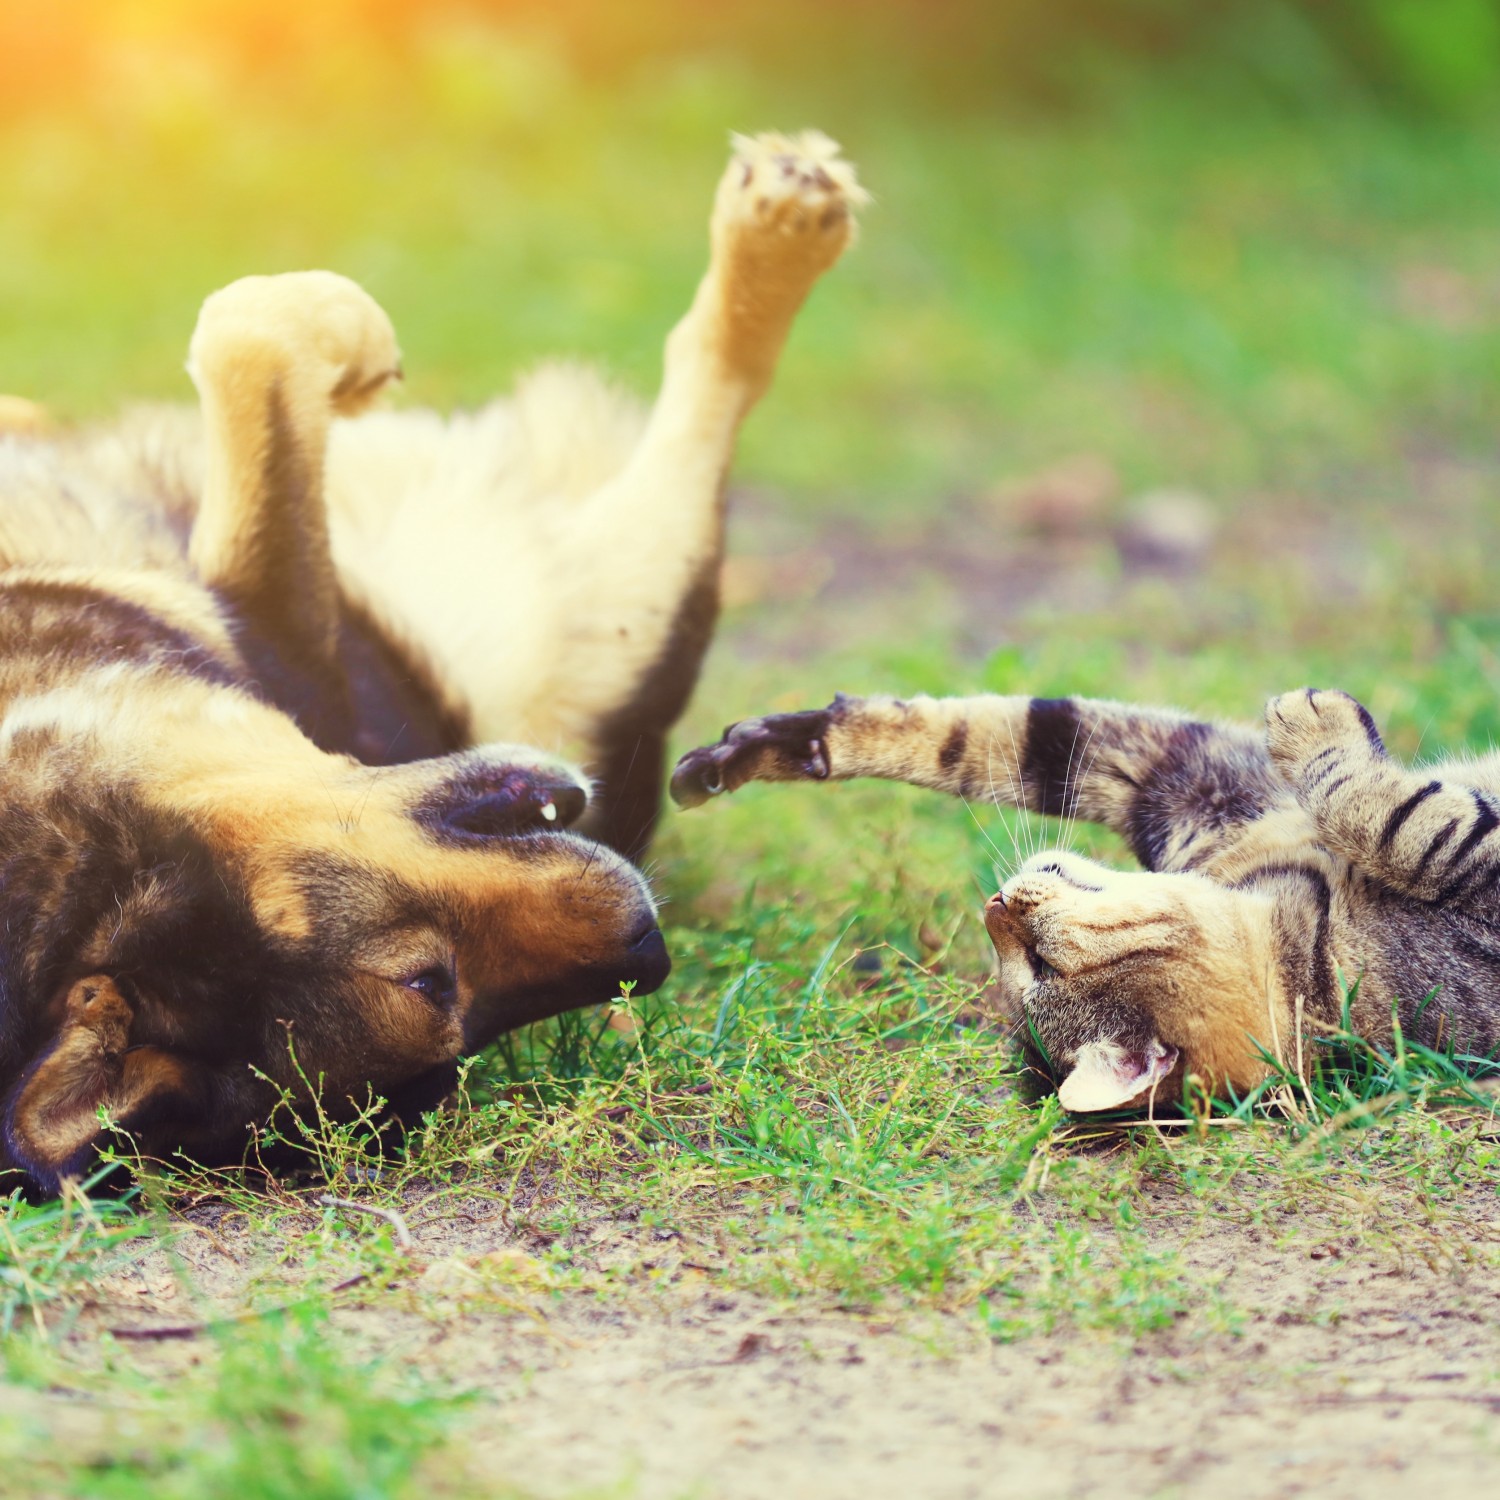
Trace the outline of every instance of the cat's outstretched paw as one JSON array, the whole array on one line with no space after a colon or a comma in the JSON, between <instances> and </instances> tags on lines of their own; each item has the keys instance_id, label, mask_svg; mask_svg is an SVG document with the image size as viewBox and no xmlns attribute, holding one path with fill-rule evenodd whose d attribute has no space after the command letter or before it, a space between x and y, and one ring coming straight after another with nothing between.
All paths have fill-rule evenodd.
<instances>
[{"instance_id":1,"label":"cat's outstretched paw","mask_svg":"<svg viewBox=\"0 0 1500 1500\"><path fill-rule=\"evenodd\" d=\"M1384 744L1370 714L1359 702L1346 693L1308 688L1281 695L1269 701L1266 711L1267 745L1274 764L1295 785L1310 775L1315 777L1351 752L1364 756L1385 754Z\"/></svg>"},{"instance_id":2,"label":"cat's outstretched paw","mask_svg":"<svg viewBox=\"0 0 1500 1500\"><path fill-rule=\"evenodd\" d=\"M721 793L730 792L751 781L825 780L831 775L827 737L832 711L827 709L774 715L742 721L729 727L719 743L694 750L682 757L672 775L670 789L673 799L684 808L694 807Z\"/></svg>"}]
</instances>

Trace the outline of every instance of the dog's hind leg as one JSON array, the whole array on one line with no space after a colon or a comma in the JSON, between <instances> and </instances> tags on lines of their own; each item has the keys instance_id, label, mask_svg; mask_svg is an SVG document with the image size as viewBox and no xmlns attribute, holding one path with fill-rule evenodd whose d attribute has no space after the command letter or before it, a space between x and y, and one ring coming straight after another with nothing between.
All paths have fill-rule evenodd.
<instances>
[{"instance_id":1,"label":"dog's hind leg","mask_svg":"<svg viewBox=\"0 0 1500 1500\"><path fill-rule=\"evenodd\" d=\"M772 135L736 140L733 158L718 188L711 221L711 262L689 311L667 339L663 385L645 431L624 470L580 506L573 522L578 557L569 659L554 680L589 706L597 730L591 769L602 782L593 830L625 854L638 857L650 839L662 791L664 737L687 703L716 620L724 534L723 490L739 425L768 386L795 315L818 277L835 263L854 235L853 211L868 199L834 143L815 132L791 139Z\"/></svg>"},{"instance_id":2,"label":"dog's hind leg","mask_svg":"<svg viewBox=\"0 0 1500 1500\"><path fill-rule=\"evenodd\" d=\"M277 673L275 697L285 699L314 739L334 743L348 736L350 709L338 662L340 595L330 552L323 472L331 419L360 411L400 369L391 322L375 302L354 283L326 271L242 278L205 301L190 348L189 369L201 396L206 442L204 488L189 544L189 559L204 584L215 590L245 626L245 648L253 670Z\"/></svg>"}]
</instances>

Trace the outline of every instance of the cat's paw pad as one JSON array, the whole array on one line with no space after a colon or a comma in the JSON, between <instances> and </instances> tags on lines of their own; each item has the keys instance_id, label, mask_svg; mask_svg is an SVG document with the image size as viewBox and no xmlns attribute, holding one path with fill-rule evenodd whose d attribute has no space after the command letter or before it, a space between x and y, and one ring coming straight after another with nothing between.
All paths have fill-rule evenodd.
<instances>
[{"instance_id":1,"label":"cat's paw pad","mask_svg":"<svg viewBox=\"0 0 1500 1500\"><path fill-rule=\"evenodd\" d=\"M816 130L789 137L774 133L732 137L734 154L717 190L711 230L716 248L727 253L751 251L758 262L778 261L811 279L833 264L854 236L854 211L869 202L869 194L859 185L853 165L840 156L838 144Z\"/></svg>"},{"instance_id":2,"label":"cat's paw pad","mask_svg":"<svg viewBox=\"0 0 1500 1500\"><path fill-rule=\"evenodd\" d=\"M1308 688L1281 695L1269 701L1266 711L1267 745L1273 760L1286 776L1298 777L1311 768L1313 762L1331 762L1341 750L1384 755L1383 742L1369 712L1347 693Z\"/></svg>"},{"instance_id":3,"label":"cat's paw pad","mask_svg":"<svg viewBox=\"0 0 1500 1500\"><path fill-rule=\"evenodd\" d=\"M394 330L386 313L370 295L348 278L326 271L309 271L245 277L210 295L203 304L190 347L189 370L201 389L205 381L218 384L229 378L274 381L298 374L316 383L339 415L350 415L362 409L387 383L400 377L400 357Z\"/></svg>"},{"instance_id":4,"label":"cat's paw pad","mask_svg":"<svg viewBox=\"0 0 1500 1500\"><path fill-rule=\"evenodd\" d=\"M831 774L826 737L832 711L825 709L768 716L742 721L727 728L720 742L691 751L680 760L672 776L670 787L672 798L684 809L697 806L714 796L732 791L752 780L824 780Z\"/></svg>"}]
</instances>

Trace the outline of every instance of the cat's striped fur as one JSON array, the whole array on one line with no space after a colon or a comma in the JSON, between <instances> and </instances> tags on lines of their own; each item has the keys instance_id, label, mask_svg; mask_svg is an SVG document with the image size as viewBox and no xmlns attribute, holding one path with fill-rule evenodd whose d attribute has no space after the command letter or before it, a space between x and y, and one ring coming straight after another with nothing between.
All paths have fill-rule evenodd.
<instances>
[{"instance_id":1,"label":"cat's striped fur","mask_svg":"<svg viewBox=\"0 0 1500 1500\"><path fill-rule=\"evenodd\" d=\"M884 778L1107 826L1125 837L1144 871L1118 872L1062 851L1031 857L988 903L985 922L999 955L1001 990L1028 1019L1060 1079L1064 1104L1083 1111L1175 1097L1190 1072L1212 1090L1244 1092L1265 1077L1265 1053L1291 1058L1299 1033L1337 1026L1345 987L1356 984L1350 1018L1362 1036L1389 1043L1395 1020L1417 1041L1487 1056L1500 1046L1500 755L1411 770L1391 760L1367 711L1344 693L1301 690L1272 700L1263 732L1113 702L997 696L908 700L839 697L828 709L750 719L681 761L673 778L673 795L686 806L753 780Z\"/></svg>"}]
</instances>

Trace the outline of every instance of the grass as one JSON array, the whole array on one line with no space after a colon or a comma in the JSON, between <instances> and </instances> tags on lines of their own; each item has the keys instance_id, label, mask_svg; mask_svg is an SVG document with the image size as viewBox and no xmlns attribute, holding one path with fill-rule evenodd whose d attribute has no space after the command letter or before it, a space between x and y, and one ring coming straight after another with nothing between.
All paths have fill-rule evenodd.
<instances>
[{"instance_id":1,"label":"grass","mask_svg":"<svg viewBox=\"0 0 1500 1500\"><path fill-rule=\"evenodd\" d=\"M134 1214L125 1200L98 1200L89 1196L100 1180L98 1176L76 1186L70 1185L58 1200L36 1207L25 1204L17 1193L0 1205L0 1336L9 1335L28 1323L40 1330L46 1327L45 1311L52 1305L67 1306L99 1278L140 1252L142 1241L152 1226Z\"/></svg>"},{"instance_id":2,"label":"grass","mask_svg":"<svg viewBox=\"0 0 1500 1500\"><path fill-rule=\"evenodd\" d=\"M384 1500L430 1493L430 1478L421 1473L421 1464L439 1449L459 1414L454 1398L434 1396L408 1374L375 1368L337 1348L319 1312L303 1310L218 1336L194 1378L163 1386L134 1374L124 1348L107 1351L99 1370L83 1375L38 1361L14 1386L8 1411L0 1415L0 1454L8 1471L0 1492L32 1495L52 1493L98 1497L235 1495L260 1500L297 1496L310 1500ZM29 1411L24 1395L43 1381L55 1392L60 1381L85 1406L95 1406L108 1391L108 1412L98 1429L62 1453L47 1438L56 1436Z\"/></svg>"},{"instance_id":3,"label":"grass","mask_svg":"<svg viewBox=\"0 0 1500 1500\"><path fill-rule=\"evenodd\" d=\"M752 596L732 612L680 741L694 744L743 712L826 701L834 689L1096 692L1251 716L1267 694L1307 680L1346 687L1368 702L1398 750L1483 747L1500 734L1500 636L1489 559L1500 536L1491 394L1500 340L1491 240L1500 205L1490 128L1222 113L1191 97L1127 95L1105 119L890 113L876 75L843 80L830 107L802 71L779 83L721 59L688 59L589 88L545 37L433 27L402 67L356 55L223 101L190 57L131 72L85 109L13 120L0 131L0 367L7 385L88 417L122 392L181 397L185 337L202 294L241 271L328 263L363 279L396 316L415 401L477 401L543 354L598 353L643 391L702 260L702 217L728 128L815 121L845 139L877 196L861 247L809 304L773 394L746 434L739 477L756 503L736 524L734 549L777 568L857 530L910 555L910 601L860 613L859 584ZM181 1166L147 1175L140 1199L0 1209L0 1494L330 1496L492 1493L504 1477L468 1473L468 1435L503 1405L441 1342L463 1326L511 1342L580 1299L638 1308L690 1285L1003 1341L1065 1337L1088 1345L1233 1337L1254 1316L1194 1248L1224 1228L1451 1268L1494 1259L1472 1216L1494 1196L1493 1097L1446 1058L1406 1046L1385 1055L1344 1037L1243 1105L1166 1127L1074 1124L1016 1097L1010 1052L973 1017L988 965L977 900L1017 852L1059 829L892 788L750 788L707 813L667 820L655 857L677 968L669 991L519 1032L470 1068L461 1107L431 1117L401 1156L372 1158L359 1126L311 1132L318 1179L214 1177ZM1017 607L980 635L925 584L927 532L956 515L1012 544L1008 488L1078 451L1106 459L1125 498L1164 484L1203 494L1230 541L1204 572L1177 579L1128 573L1101 532L1073 547L1091 587ZM136 1298L139 1322L188 1320L197 1337L140 1346L110 1336ZM393 1221L318 1203L324 1193L397 1213L420 1247L405 1251ZM1071 830L1086 852L1123 859L1109 838Z\"/></svg>"}]
</instances>

